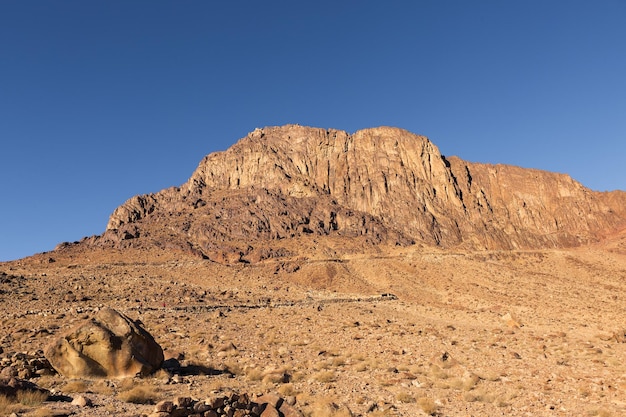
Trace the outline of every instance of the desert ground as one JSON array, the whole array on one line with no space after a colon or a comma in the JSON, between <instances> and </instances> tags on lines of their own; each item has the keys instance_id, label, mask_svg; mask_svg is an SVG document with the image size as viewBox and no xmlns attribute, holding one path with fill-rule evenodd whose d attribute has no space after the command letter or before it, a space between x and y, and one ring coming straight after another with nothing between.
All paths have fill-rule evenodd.
<instances>
[{"instance_id":1,"label":"desert ground","mask_svg":"<svg viewBox=\"0 0 626 417\"><path fill-rule=\"evenodd\" d=\"M626 235L620 234L600 244L571 249L516 251L479 251L445 250L419 245L404 247L378 247L362 252L358 243L328 240L322 244L313 237L288 242L302 255L290 258L269 259L255 264L220 265L179 251L85 249L77 246L0 264L1 361L3 368L19 353L35 357L58 336L103 307L111 307L142 323L164 349L166 359L177 358L179 369L163 369L145 378L109 379L69 379L56 374L31 375L30 380L61 398L87 397L93 406L81 407L66 401L0 402L0 415L41 416L132 416L149 415L158 401L183 395L199 400L224 393L276 394L289 399L304 416L619 416L626 415L626 323L624 319L626 292Z\"/></svg>"}]
</instances>

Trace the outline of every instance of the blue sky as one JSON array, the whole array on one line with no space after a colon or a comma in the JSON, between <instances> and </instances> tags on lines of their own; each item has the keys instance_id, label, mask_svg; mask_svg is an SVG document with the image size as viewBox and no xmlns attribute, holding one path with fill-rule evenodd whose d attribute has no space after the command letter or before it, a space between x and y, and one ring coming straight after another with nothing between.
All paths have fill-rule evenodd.
<instances>
[{"instance_id":1,"label":"blue sky","mask_svg":"<svg viewBox=\"0 0 626 417\"><path fill-rule=\"evenodd\" d=\"M0 260L14 259L53 249L57 243L102 233L111 212L129 197L183 184L206 153L225 149L257 127L292 123L351 131L379 125L397 126L429 137L443 153L478 162L503 163L566 173L594 190L626 189L626 3L622 0L583 1L503 0L359 1L47 1L14 1L0 3Z\"/></svg>"}]
</instances>

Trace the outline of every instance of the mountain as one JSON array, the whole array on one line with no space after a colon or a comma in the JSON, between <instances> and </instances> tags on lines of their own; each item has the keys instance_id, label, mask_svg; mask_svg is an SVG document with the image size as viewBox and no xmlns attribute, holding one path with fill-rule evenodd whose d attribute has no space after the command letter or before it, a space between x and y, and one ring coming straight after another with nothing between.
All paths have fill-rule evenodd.
<instances>
[{"instance_id":1,"label":"mountain","mask_svg":"<svg viewBox=\"0 0 626 417\"><path fill-rule=\"evenodd\" d=\"M293 239L307 236L332 239L355 238L363 245L422 245L476 249L525 249L571 247L598 241L606 235L626 227L626 192L603 193L592 191L566 175L511 166L471 163L455 157L446 158L429 139L398 128L382 127L360 130L353 134L338 130L288 125L254 130L227 150L206 156L185 184L152 194L134 196L114 211L103 235L85 239L82 244L105 247L155 247L186 250L220 263L250 262L297 253L301 249L292 244Z\"/></svg>"}]
</instances>

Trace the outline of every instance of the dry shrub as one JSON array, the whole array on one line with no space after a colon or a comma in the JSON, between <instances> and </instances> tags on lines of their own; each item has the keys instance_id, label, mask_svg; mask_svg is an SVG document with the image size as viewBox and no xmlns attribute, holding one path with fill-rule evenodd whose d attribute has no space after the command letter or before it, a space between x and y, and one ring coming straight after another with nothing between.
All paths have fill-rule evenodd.
<instances>
[{"instance_id":1,"label":"dry shrub","mask_svg":"<svg viewBox=\"0 0 626 417\"><path fill-rule=\"evenodd\" d=\"M253 367L249 367L244 370L244 372L245 376L251 381L258 381L262 380L264 376L264 372L261 369Z\"/></svg>"},{"instance_id":2,"label":"dry shrub","mask_svg":"<svg viewBox=\"0 0 626 417\"><path fill-rule=\"evenodd\" d=\"M154 387L146 385L140 385L132 388L127 391L120 392L117 397L122 401L130 403L139 404L151 404L155 402L156 398L155 391Z\"/></svg>"},{"instance_id":3,"label":"dry shrub","mask_svg":"<svg viewBox=\"0 0 626 417\"><path fill-rule=\"evenodd\" d=\"M243 375L244 373L243 369L238 363L234 362L225 362L223 365L224 371L231 373L233 375Z\"/></svg>"},{"instance_id":4,"label":"dry shrub","mask_svg":"<svg viewBox=\"0 0 626 417\"><path fill-rule=\"evenodd\" d=\"M357 372L363 372L367 370L368 368L368 366L366 362L361 362L355 365L354 369Z\"/></svg>"},{"instance_id":5,"label":"dry shrub","mask_svg":"<svg viewBox=\"0 0 626 417\"><path fill-rule=\"evenodd\" d=\"M120 380L117 386L120 391L125 391L129 390L133 388L137 385L137 382L134 378L130 377L128 378L124 378Z\"/></svg>"},{"instance_id":6,"label":"dry shrub","mask_svg":"<svg viewBox=\"0 0 626 417\"><path fill-rule=\"evenodd\" d=\"M336 376L334 372L332 371L321 371L313 375L313 379L319 382L326 383L334 382L336 380Z\"/></svg>"},{"instance_id":7,"label":"dry shrub","mask_svg":"<svg viewBox=\"0 0 626 417\"><path fill-rule=\"evenodd\" d=\"M406 392L403 391L396 394L396 400L402 403L414 403L415 399L410 393Z\"/></svg>"},{"instance_id":8,"label":"dry shrub","mask_svg":"<svg viewBox=\"0 0 626 417\"><path fill-rule=\"evenodd\" d=\"M444 371L441 367L438 366L433 364L430 368L430 375L435 379L446 379L449 377L448 373Z\"/></svg>"},{"instance_id":9,"label":"dry shrub","mask_svg":"<svg viewBox=\"0 0 626 417\"><path fill-rule=\"evenodd\" d=\"M332 357L331 365L336 367L340 366L344 366L346 363L346 358L342 356L338 356L333 358Z\"/></svg>"},{"instance_id":10,"label":"dry shrub","mask_svg":"<svg viewBox=\"0 0 626 417\"><path fill-rule=\"evenodd\" d=\"M470 374L469 376L463 379L462 385L462 389L466 391L470 391L471 390L477 385L480 380L479 376L475 374Z\"/></svg>"},{"instance_id":11,"label":"dry shrub","mask_svg":"<svg viewBox=\"0 0 626 417\"><path fill-rule=\"evenodd\" d=\"M92 393L104 395L111 395L115 392L113 388L107 380L98 380L89 388Z\"/></svg>"},{"instance_id":12,"label":"dry shrub","mask_svg":"<svg viewBox=\"0 0 626 417\"><path fill-rule=\"evenodd\" d=\"M15 399L12 398L5 395L0 395L0 415L8 415L12 412L13 412L16 407Z\"/></svg>"},{"instance_id":13,"label":"dry shrub","mask_svg":"<svg viewBox=\"0 0 626 417\"><path fill-rule=\"evenodd\" d=\"M86 392L88 388L88 384L83 380L70 380L62 387L62 391L68 393L82 393Z\"/></svg>"},{"instance_id":14,"label":"dry shrub","mask_svg":"<svg viewBox=\"0 0 626 417\"><path fill-rule=\"evenodd\" d=\"M162 380L169 379L171 376L169 372L164 369L160 369L153 373L152 376L155 379Z\"/></svg>"},{"instance_id":15,"label":"dry shrub","mask_svg":"<svg viewBox=\"0 0 626 417\"><path fill-rule=\"evenodd\" d=\"M40 406L43 402L47 400L48 396L48 392L34 391L21 390L17 392L16 398L17 402L26 406Z\"/></svg>"},{"instance_id":16,"label":"dry shrub","mask_svg":"<svg viewBox=\"0 0 626 417\"><path fill-rule=\"evenodd\" d=\"M295 390L294 385L289 383L287 384L281 385L277 390L279 394L280 394L285 397L288 396L295 396L299 393Z\"/></svg>"},{"instance_id":17,"label":"dry shrub","mask_svg":"<svg viewBox=\"0 0 626 417\"><path fill-rule=\"evenodd\" d=\"M331 366L332 362L332 360L324 360L319 362L318 362L313 365L313 369L316 370L320 371L321 370L327 369Z\"/></svg>"},{"instance_id":18,"label":"dry shrub","mask_svg":"<svg viewBox=\"0 0 626 417\"><path fill-rule=\"evenodd\" d=\"M323 400L316 403L312 406L310 417L352 417L353 415L348 407L339 405L333 402L328 402L327 400Z\"/></svg>"},{"instance_id":19,"label":"dry shrub","mask_svg":"<svg viewBox=\"0 0 626 417\"><path fill-rule=\"evenodd\" d=\"M376 410L372 412L367 414L368 417L388 417L395 416L395 412L394 414L390 409L387 409L383 410Z\"/></svg>"},{"instance_id":20,"label":"dry shrub","mask_svg":"<svg viewBox=\"0 0 626 417\"><path fill-rule=\"evenodd\" d=\"M33 417L52 417L57 415L54 411L48 408L44 407L45 408L39 408L32 413L29 413L28 416Z\"/></svg>"},{"instance_id":21,"label":"dry shrub","mask_svg":"<svg viewBox=\"0 0 626 417\"><path fill-rule=\"evenodd\" d=\"M463 396L464 400L470 402L475 402L492 403L496 400L496 396L494 394L488 393L483 389L480 389L465 393Z\"/></svg>"},{"instance_id":22,"label":"dry shrub","mask_svg":"<svg viewBox=\"0 0 626 417\"><path fill-rule=\"evenodd\" d=\"M601 417L610 417L611 413L604 409L599 409L593 408L587 410L586 415L592 417L596 417L600 416Z\"/></svg>"},{"instance_id":23,"label":"dry shrub","mask_svg":"<svg viewBox=\"0 0 626 417\"><path fill-rule=\"evenodd\" d=\"M417 400L417 402L421 410L425 413L429 415L434 415L437 413L438 407L436 403L430 398L426 397L422 397Z\"/></svg>"},{"instance_id":24,"label":"dry shrub","mask_svg":"<svg viewBox=\"0 0 626 417\"><path fill-rule=\"evenodd\" d=\"M291 374L290 382L297 382L305 380L307 375L304 372L296 371Z\"/></svg>"},{"instance_id":25,"label":"dry shrub","mask_svg":"<svg viewBox=\"0 0 626 417\"><path fill-rule=\"evenodd\" d=\"M416 364L409 366L409 372L411 372L413 374L419 375L423 375L427 373L425 369L422 365Z\"/></svg>"},{"instance_id":26,"label":"dry shrub","mask_svg":"<svg viewBox=\"0 0 626 417\"><path fill-rule=\"evenodd\" d=\"M264 374L262 381L265 384L276 384L285 382L287 378L286 377L284 372L269 372Z\"/></svg>"}]
</instances>

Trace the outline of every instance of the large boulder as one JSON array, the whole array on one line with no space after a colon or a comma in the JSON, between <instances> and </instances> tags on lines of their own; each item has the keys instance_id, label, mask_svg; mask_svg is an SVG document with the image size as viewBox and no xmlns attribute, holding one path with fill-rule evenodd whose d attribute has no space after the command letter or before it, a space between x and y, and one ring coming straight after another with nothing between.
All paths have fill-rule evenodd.
<instances>
[{"instance_id":1,"label":"large boulder","mask_svg":"<svg viewBox=\"0 0 626 417\"><path fill-rule=\"evenodd\" d=\"M100 377L123 377L139 375L147 375L160 368L164 359L163 350L150 334L137 323L126 316L110 308L101 309L92 319L87 320L76 328L63 335L46 349L45 356L57 372L64 376L71 378Z\"/></svg>"}]
</instances>

